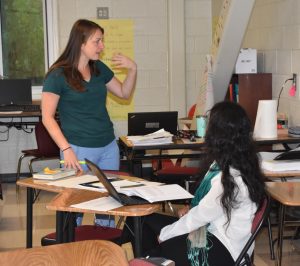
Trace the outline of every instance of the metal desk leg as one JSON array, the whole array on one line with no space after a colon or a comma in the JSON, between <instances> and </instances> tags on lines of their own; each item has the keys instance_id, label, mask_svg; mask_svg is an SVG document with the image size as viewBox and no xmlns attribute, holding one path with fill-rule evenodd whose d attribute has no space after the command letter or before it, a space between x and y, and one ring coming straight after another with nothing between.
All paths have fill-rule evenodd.
<instances>
[{"instance_id":1,"label":"metal desk leg","mask_svg":"<svg viewBox=\"0 0 300 266\"><path fill-rule=\"evenodd\" d=\"M68 220L68 237L67 242L74 242L75 240L75 231L76 217L75 213L69 213L70 216Z\"/></svg>"},{"instance_id":2,"label":"metal desk leg","mask_svg":"<svg viewBox=\"0 0 300 266\"><path fill-rule=\"evenodd\" d=\"M273 241L272 230L270 218L270 215L268 215L267 220L268 231L269 243L270 252L271 256L271 260L275 260L274 248Z\"/></svg>"},{"instance_id":3,"label":"metal desk leg","mask_svg":"<svg viewBox=\"0 0 300 266\"><path fill-rule=\"evenodd\" d=\"M33 189L29 187L27 187L27 215L26 220L27 218L26 225L26 247L28 248L32 248L32 229L33 211Z\"/></svg>"},{"instance_id":4,"label":"metal desk leg","mask_svg":"<svg viewBox=\"0 0 300 266\"><path fill-rule=\"evenodd\" d=\"M142 250L142 246L141 248L142 243L142 239L141 224L141 217L133 217L134 229L135 242L134 245L134 251L135 257L139 257L142 256L141 252Z\"/></svg>"},{"instance_id":5,"label":"metal desk leg","mask_svg":"<svg viewBox=\"0 0 300 266\"><path fill-rule=\"evenodd\" d=\"M60 211L57 211L56 214L56 242L57 244L62 243L63 243L63 226L64 216L64 212Z\"/></svg>"},{"instance_id":6,"label":"metal desk leg","mask_svg":"<svg viewBox=\"0 0 300 266\"><path fill-rule=\"evenodd\" d=\"M277 252L276 266L281 266L282 257L282 253L283 237L283 233L285 217L285 205L281 204L280 203L279 212L279 217L278 234Z\"/></svg>"}]
</instances>

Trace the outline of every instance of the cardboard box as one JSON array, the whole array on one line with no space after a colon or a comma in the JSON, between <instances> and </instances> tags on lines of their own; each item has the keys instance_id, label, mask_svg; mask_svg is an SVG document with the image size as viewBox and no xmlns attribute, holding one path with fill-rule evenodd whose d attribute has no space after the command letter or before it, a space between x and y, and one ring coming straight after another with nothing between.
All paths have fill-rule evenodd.
<instances>
[{"instance_id":1,"label":"cardboard box","mask_svg":"<svg viewBox=\"0 0 300 266\"><path fill-rule=\"evenodd\" d=\"M235 69L235 73L239 74L244 73L257 73L257 50L255 49L247 48L243 48L242 50L241 48L236 64Z\"/></svg>"}]
</instances>

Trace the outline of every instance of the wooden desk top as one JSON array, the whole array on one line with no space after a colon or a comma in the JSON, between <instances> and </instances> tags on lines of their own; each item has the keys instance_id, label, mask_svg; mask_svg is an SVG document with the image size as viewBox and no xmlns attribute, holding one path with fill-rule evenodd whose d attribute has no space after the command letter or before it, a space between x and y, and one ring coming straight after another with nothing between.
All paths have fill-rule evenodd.
<instances>
[{"instance_id":1,"label":"wooden desk top","mask_svg":"<svg viewBox=\"0 0 300 266\"><path fill-rule=\"evenodd\" d=\"M277 178L294 177L299 177L300 175L300 171L289 171L279 172L275 172L264 170L263 169L263 174L268 178Z\"/></svg>"},{"instance_id":2,"label":"wooden desk top","mask_svg":"<svg viewBox=\"0 0 300 266\"><path fill-rule=\"evenodd\" d=\"M51 210L55 210L75 212L91 212L90 210L76 209L69 206L71 205L94 199L105 196L107 196L107 193L98 192L89 190L79 189L70 189L63 187L53 186L50 184L45 184L50 182L49 181L33 179L34 178L28 178L17 181L17 185L24 187L28 187L47 191L56 193L60 193L51 201L49 205L47 205L47 209ZM160 204L146 204L144 205L125 206L112 210L103 212L93 211L93 213L97 213L126 216L141 216L150 214L156 211L160 208ZM118 177L134 181L144 180L137 177L129 176L125 176L120 175Z\"/></svg>"},{"instance_id":3,"label":"wooden desk top","mask_svg":"<svg viewBox=\"0 0 300 266\"><path fill-rule=\"evenodd\" d=\"M0 255L0 264L3 265L63 265L67 266L78 265L108 266L114 265L123 266L128 266L127 258L121 247L109 241L99 240L90 240L86 241L80 241L76 242L52 245L44 247L37 247L26 249L19 249L11 251L1 252Z\"/></svg>"},{"instance_id":4,"label":"wooden desk top","mask_svg":"<svg viewBox=\"0 0 300 266\"><path fill-rule=\"evenodd\" d=\"M52 200L46 207L48 210L61 211L89 213L94 213L114 215L127 216L142 216L147 215L159 210L161 204L147 204L141 205L123 206L112 210L106 211L98 211L82 209L70 207L71 205L80 203L91 200L108 195L107 193L103 193L94 191L81 190L75 189L65 189Z\"/></svg>"},{"instance_id":5,"label":"wooden desk top","mask_svg":"<svg viewBox=\"0 0 300 266\"><path fill-rule=\"evenodd\" d=\"M255 139L256 143L260 145L275 144L284 143L291 144L296 143L300 143L300 137L292 137L288 135L288 130L286 129L278 129L278 134L277 138L259 138Z\"/></svg>"},{"instance_id":6,"label":"wooden desk top","mask_svg":"<svg viewBox=\"0 0 300 266\"><path fill-rule=\"evenodd\" d=\"M133 145L132 142L127 140L127 136L121 136L119 139L124 146L131 149L140 150L162 149L195 149L203 147L204 141L204 139L197 138L196 142L185 142L181 139L175 139L173 143L164 144L146 145Z\"/></svg>"},{"instance_id":7,"label":"wooden desk top","mask_svg":"<svg viewBox=\"0 0 300 266\"><path fill-rule=\"evenodd\" d=\"M162 149L195 149L203 147L204 141L204 139L199 139L195 142L184 143L182 139L177 139L173 142L175 143L167 144L156 145L138 146L133 146L131 142L127 140L126 136L121 136L119 139L124 146L131 149L140 150ZM267 145L284 143L291 144L296 143L300 143L300 137L292 137L288 135L288 130L286 129L278 129L278 136L279 137L270 139L268 138L261 138L255 139L255 142L259 145Z\"/></svg>"},{"instance_id":8,"label":"wooden desk top","mask_svg":"<svg viewBox=\"0 0 300 266\"><path fill-rule=\"evenodd\" d=\"M53 186L45 183L49 183L49 181L47 180L41 180L30 178L25 178L27 179L22 179L17 181L17 185L21 186L22 187L28 187L30 188L43 190L51 192L58 193L66 188L63 187Z\"/></svg>"},{"instance_id":9,"label":"wooden desk top","mask_svg":"<svg viewBox=\"0 0 300 266\"><path fill-rule=\"evenodd\" d=\"M300 206L300 182L266 182L266 188L269 193L270 193L271 197L278 201L282 204L289 206Z\"/></svg>"},{"instance_id":10,"label":"wooden desk top","mask_svg":"<svg viewBox=\"0 0 300 266\"><path fill-rule=\"evenodd\" d=\"M18 185L22 187L28 187L30 188L43 190L51 192L58 193L66 189L65 187L60 187L51 185L51 180L49 184L49 180L42 180L30 178L25 178L27 179L22 179L17 181L17 185ZM114 174L112 175L117 176L121 178L133 181L140 181L144 179L142 179L137 177L129 176L125 176ZM73 176L65 178L63 179L71 179L72 177ZM81 191L84 189L78 189Z\"/></svg>"}]
</instances>

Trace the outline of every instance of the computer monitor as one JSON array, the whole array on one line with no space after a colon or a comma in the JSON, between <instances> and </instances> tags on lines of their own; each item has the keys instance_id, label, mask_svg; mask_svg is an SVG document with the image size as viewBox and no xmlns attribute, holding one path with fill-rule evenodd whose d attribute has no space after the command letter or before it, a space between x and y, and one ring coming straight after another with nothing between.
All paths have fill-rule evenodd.
<instances>
[{"instance_id":1,"label":"computer monitor","mask_svg":"<svg viewBox=\"0 0 300 266\"><path fill-rule=\"evenodd\" d=\"M139 135L145 135L156 131L163 128L165 130L175 135L176 135L177 131L178 117L178 111L165 111L161 112L138 112L128 113L128 136Z\"/></svg>"},{"instance_id":2,"label":"computer monitor","mask_svg":"<svg viewBox=\"0 0 300 266\"><path fill-rule=\"evenodd\" d=\"M21 105L32 104L31 79L0 79L0 105Z\"/></svg>"}]
</instances>

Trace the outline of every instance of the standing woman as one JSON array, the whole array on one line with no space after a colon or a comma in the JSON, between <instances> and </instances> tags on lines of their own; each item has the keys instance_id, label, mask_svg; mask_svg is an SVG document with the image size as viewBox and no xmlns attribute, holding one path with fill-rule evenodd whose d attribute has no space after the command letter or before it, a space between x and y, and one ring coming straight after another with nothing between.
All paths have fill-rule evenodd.
<instances>
[{"instance_id":1,"label":"standing woman","mask_svg":"<svg viewBox=\"0 0 300 266\"><path fill-rule=\"evenodd\" d=\"M100 61L99 57L104 48L103 40L104 36L104 29L97 24L88 20L80 19L74 23L65 50L50 68L45 78L42 95L42 121L53 139L61 150L61 157L64 161L65 168L73 168L80 171L88 169L85 165L80 165L79 162L85 158L89 159L103 169L108 170L119 170L120 159L119 158L119 149L116 142L113 126L106 108L107 90L119 98L127 99L130 97L136 81L137 68L136 63L127 57L121 54L117 54L112 57L112 62L115 69L127 69L127 76L122 84L114 75L113 71ZM57 108L59 112L60 127L55 119L55 115Z\"/></svg>"}]
</instances>

